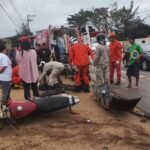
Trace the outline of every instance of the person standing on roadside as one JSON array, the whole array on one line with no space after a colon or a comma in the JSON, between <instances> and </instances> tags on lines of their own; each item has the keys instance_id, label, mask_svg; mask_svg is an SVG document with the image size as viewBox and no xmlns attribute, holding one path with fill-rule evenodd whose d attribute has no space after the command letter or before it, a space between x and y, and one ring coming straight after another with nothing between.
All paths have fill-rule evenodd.
<instances>
[{"instance_id":1,"label":"person standing on roadside","mask_svg":"<svg viewBox=\"0 0 150 150\"><path fill-rule=\"evenodd\" d=\"M21 50L17 52L16 56L16 60L19 66L19 75L22 80L23 84L24 92L24 96L25 100L30 100L31 98L30 92L30 88L32 89L34 98L35 97L40 95L39 94L37 86L37 81L39 76L37 62L37 56L35 50L31 48L30 42L25 40L26 41L21 41L20 47L21 45Z\"/></svg>"},{"instance_id":2,"label":"person standing on roadside","mask_svg":"<svg viewBox=\"0 0 150 150\"><path fill-rule=\"evenodd\" d=\"M37 56L37 64L39 65L41 61L41 59L39 55L41 47L41 45L37 43L36 42L35 49Z\"/></svg>"},{"instance_id":3,"label":"person standing on roadside","mask_svg":"<svg viewBox=\"0 0 150 150\"><path fill-rule=\"evenodd\" d=\"M123 48L120 42L117 40L115 32L111 32L109 36L110 40L110 46L109 44L110 52L110 83L113 84L114 82L114 71L116 68L117 76L117 80L116 85L120 85L121 83L121 68L122 52L122 48Z\"/></svg>"},{"instance_id":4,"label":"person standing on roadside","mask_svg":"<svg viewBox=\"0 0 150 150\"><path fill-rule=\"evenodd\" d=\"M13 44L11 45L11 49L12 50L8 51L8 57L10 58L12 66L12 68L16 66L17 65L16 61L15 57L16 59L16 51L17 45Z\"/></svg>"},{"instance_id":5,"label":"person standing on roadside","mask_svg":"<svg viewBox=\"0 0 150 150\"><path fill-rule=\"evenodd\" d=\"M7 54L7 50L5 45L4 44L0 44L0 84L2 89L2 93L1 104L3 105L7 105L7 104L10 99L10 93L11 85L12 73L11 62L9 58L6 54Z\"/></svg>"},{"instance_id":6,"label":"person standing on roadside","mask_svg":"<svg viewBox=\"0 0 150 150\"><path fill-rule=\"evenodd\" d=\"M38 56L42 62L43 61L46 62L46 63L50 61L50 57L51 53L50 49L48 48L46 43L42 43L42 47L41 48L38 52Z\"/></svg>"},{"instance_id":7,"label":"person standing on roadside","mask_svg":"<svg viewBox=\"0 0 150 150\"><path fill-rule=\"evenodd\" d=\"M139 80L139 67L140 59L143 55L143 50L140 45L139 45L135 43L135 39L134 38L130 38L130 41L129 39L131 46L129 50L129 62L127 70L128 82L129 80L128 88L131 88L132 86L132 82L131 78L133 75L136 79L135 89L136 88L138 88Z\"/></svg>"}]
</instances>

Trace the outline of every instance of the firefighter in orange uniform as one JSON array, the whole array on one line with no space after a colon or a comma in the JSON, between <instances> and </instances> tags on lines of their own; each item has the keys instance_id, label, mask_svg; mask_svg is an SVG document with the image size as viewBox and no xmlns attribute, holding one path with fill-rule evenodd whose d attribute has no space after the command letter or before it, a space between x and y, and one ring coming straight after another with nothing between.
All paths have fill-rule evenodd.
<instances>
[{"instance_id":1,"label":"firefighter in orange uniform","mask_svg":"<svg viewBox=\"0 0 150 150\"><path fill-rule=\"evenodd\" d=\"M82 90L85 92L89 92L89 66L90 62L89 57L90 55L92 59L93 58L93 54L91 50L87 45L83 44L82 45L80 41L79 44L77 41L73 41L74 43L71 47L70 45L69 54L69 61L72 66L73 66L76 71L75 76L76 89L75 90L76 92L80 92ZM81 81L83 81L83 86L81 82Z\"/></svg>"},{"instance_id":2,"label":"firefighter in orange uniform","mask_svg":"<svg viewBox=\"0 0 150 150\"><path fill-rule=\"evenodd\" d=\"M122 48L123 48L120 42L116 39L116 35L115 32L111 32L109 36L110 40L110 46L109 44L110 52L110 83L113 84L114 82L114 71L116 68L117 76L117 80L116 85L120 85L121 83L121 68L122 52Z\"/></svg>"}]
</instances>

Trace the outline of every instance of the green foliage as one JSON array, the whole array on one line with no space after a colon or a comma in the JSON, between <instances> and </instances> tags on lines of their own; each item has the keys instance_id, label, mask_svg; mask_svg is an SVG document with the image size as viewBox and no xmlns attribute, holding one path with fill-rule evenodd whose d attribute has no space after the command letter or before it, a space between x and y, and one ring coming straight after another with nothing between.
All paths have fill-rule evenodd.
<instances>
[{"instance_id":1,"label":"green foliage","mask_svg":"<svg viewBox=\"0 0 150 150\"><path fill-rule=\"evenodd\" d=\"M139 25L143 23L143 19L142 21L138 15L137 16L138 12L138 7L134 8L134 4L132 0L131 3L129 7L126 7L124 6L120 8L119 9L117 3L114 3L111 9L110 14L111 21L110 22L110 29L117 32L119 36L121 34L123 39L124 39L130 36L132 30L133 30L139 26Z\"/></svg>"},{"instance_id":2,"label":"green foliage","mask_svg":"<svg viewBox=\"0 0 150 150\"><path fill-rule=\"evenodd\" d=\"M79 26L79 29L82 25L86 25L84 24L89 20L87 19L88 15L88 10L84 11L86 10L81 9L79 12L73 15L69 15L69 18L68 16L67 20L70 25Z\"/></svg>"},{"instance_id":3,"label":"green foliage","mask_svg":"<svg viewBox=\"0 0 150 150\"><path fill-rule=\"evenodd\" d=\"M117 3L115 3L110 7L112 8L102 8L104 7L98 8L93 8L90 10L84 10L82 9L77 13L68 17L67 20L69 24L73 24L74 26L78 25L80 28L84 25L89 21L100 31L107 33L110 31L115 31L117 34L119 39L126 39L131 36L135 36L137 38L144 37L150 34L150 26L145 24L144 25L144 20L141 19L138 15L138 11L139 7L134 8L134 3L135 2L131 1L130 5L126 7L127 6L123 6L119 8Z\"/></svg>"},{"instance_id":4,"label":"green foliage","mask_svg":"<svg viewBox=\"0 0 150 150\"><path fill-rule=\"evenodd\" d=\"M108 9L106 8L93 8L90 10L84 10L82 9L77 13L73 15L69 15L69 17L67 19L68 23L71 25L77 26L78 25L80 29L83 26L89 21L99 30L100 30L106 26L107 19L108 13Z\"/></svg>"},{"instance_id":5,"label":"green foliage","mask_svg":"<svg viewBox=\"0 0 150 150\"><path fill-rule=\"evenodd\" d=\"M10 37L10 39L12 43L16 43L17 45L18 41L16 40L19 40L17 39L23 36L30 36L34 34L29 30L28 29L27 25L23 24L22 25L20 31L21 32L16 32L16 35L12 37Z\"/></svg>"}]
</instances>

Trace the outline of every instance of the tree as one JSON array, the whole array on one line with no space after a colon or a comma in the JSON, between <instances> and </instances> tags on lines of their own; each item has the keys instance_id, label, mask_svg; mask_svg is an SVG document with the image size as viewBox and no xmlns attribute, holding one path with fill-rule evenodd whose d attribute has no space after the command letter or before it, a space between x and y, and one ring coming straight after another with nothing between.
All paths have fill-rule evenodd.
<instances>
[{"instance_id":1,"label":"tree","mask_svg":"<svg viewBox=\"0 0 150 150\"><path fill-rule=\"evenodd\" d=\"M103 7L101 8L94 8L90 11L89 12L89 17L88 17L90 22L94 23L93 24L98 30L99 31L107 32L108 28L108 8L103 8Z\"/></svg>"},{"instance_id":2,"label":"tree","mask_svg":"<svg viewBox=\"0 0 150 150\"><path fill-rule=\"evenodd\" d=\"M19 40L17 39L23 36L30 36L34 34L28 29L27 25L23 24L22 23L21 28L19 32L16 31L16 35L12 37L10 37L10 39L12 43L16 43L17 45L18 41L16 40Z\"/></svg>"},{"instance_id":3,"label":"tree","mask_svg":"<svg viewBox=\"0 0 150 150\"><path fill-rule=\"evenodd\" d=\"M115 31L117 34L118 38L122 40L126 39L131 36L133 36L136 38L137 38L149 35L150 33L150 26L144 23L144 20L139 17L138 15L138 11L139 7L134 8L134 3L132 0L130 4L127 8L127 6L123 6L119 8L117 3L114 3L111 8L102 8L104 7L98 8L93 8L88 10L84 10L82 9L77 13L68 17L67 20L69 24L74 24L72 25L77 26L80 28L89 22L92 23L93 26L97 28L98 31L101 31L107 33L111 31Z\"/></svg>"},{"instance_id":4,"label":"tree","mask_svg":"<svg viewBox=\"0 0 150 150\"><path fill-rule=\"evenodd\" d=\"M30 30L26 24L22 24L21 29L19 34L23 36L28 36L32 35L31 31Z\"/></svg>"},{"instance_id":5,"label":"tree","mask_svg":"<svg viewBox=\"0 0 150 150\"><path fill-rule=\"evenodd\" d=\"M69 24L73 24L74 26L78 25L80 29L83 25L85 25L89 20L100 32L100 30L104 30L107 26L108 9L109 8L93 8L90 10L84 10L82 9L77 13L73 15L70 15L67 19L67 20Z\"/></svg>"},{"instance_id":6,"label":"tree","mask_svg":"<svg viewBox=\"0 0 150 150\"><path fill-rule=\"evenodd\" d=\"M80 28L84 25L85 25L88 20L87 18L88 16L87 11L86 11L82 9L79 11L79 12L73 15L69 15L69 17L67 19L68 24L75 26L78 26Z\"/></svg>"},{"instance_id":7,"label":"tree","mask_svg":"<svg viewBox=\"0 0 150 150\"><path fill-rule=\"evenodd\" d=\"M142 23L138 24L134 29L129 30L130 35L136 38L141 38L146 37L150 35L150 26L146 24Z\"/></svg>"},{"instance_id":8,"label":"tree","mask_svg":"<svg viewBox=\"0 0 150 150\"><path fill-rule=\"evenodd\" d=\"M118 8L118 7L117 3L114 3L110 12L110 30L112 30L116 31L121 38L124 39L130 36L131 35L131 31L138 27L139 25L143 23L143 19L142 21L138 15L137 16L138 12L138 7L134 8L134 4L132 0L129 7L122 6L124 7Z\"/></svg>"}]
</instances>

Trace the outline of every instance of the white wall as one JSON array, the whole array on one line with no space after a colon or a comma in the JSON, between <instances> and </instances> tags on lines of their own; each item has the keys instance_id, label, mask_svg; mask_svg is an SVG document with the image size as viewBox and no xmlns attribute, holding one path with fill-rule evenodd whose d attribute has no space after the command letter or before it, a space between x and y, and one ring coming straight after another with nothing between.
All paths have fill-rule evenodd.
<instances>
[{"instance_id":1,"label":"white wall","mask_svg":"<svg viewBox=\"0 0 150 150\"><path fill-rule=\"evenodd\" d=\"M146 38L135 39L137 40L134 41L138 44L150 44L150 37ZM145 41L145 43L142 43L142 41Z\"/></svg>"}]
</instances>

